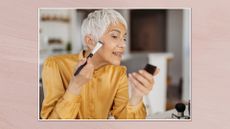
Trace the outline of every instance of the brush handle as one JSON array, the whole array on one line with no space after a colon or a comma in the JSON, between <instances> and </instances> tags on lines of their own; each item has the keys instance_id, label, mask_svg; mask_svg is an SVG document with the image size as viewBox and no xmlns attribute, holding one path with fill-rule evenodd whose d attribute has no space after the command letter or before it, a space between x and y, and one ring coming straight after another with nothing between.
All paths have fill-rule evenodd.
<instances>
[{"instance_id":1,"label":"brush handle","mask_svg":"<svg viewBox=\"0 0 230 129\"><path fill-rule=\"evenodd\" d=\"M78 75L82 69L83 69L86 64L87 66L87 61L86 59L86 62L79 67L74 74L74 76ZM91 53L87 56L87 60L88 58L90 58L94 55Z\"/></svg>"}]
</instances>

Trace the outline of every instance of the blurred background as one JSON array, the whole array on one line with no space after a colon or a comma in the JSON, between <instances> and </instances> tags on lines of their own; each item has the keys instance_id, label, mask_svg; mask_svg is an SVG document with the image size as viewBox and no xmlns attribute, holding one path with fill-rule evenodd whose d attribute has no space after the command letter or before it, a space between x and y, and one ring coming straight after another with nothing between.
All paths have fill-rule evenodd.
<instances>
[{"instance_id":1,"label":"blurred background","mask_svg":"<svg viewBox=\"0 0 230 129\"><path fill-rule=\"evenodd\" d=\"M157 118L157 116L174 108L175 104L179 102L187 103L191 98L191 73L190 68L191 62L191 13L190 9L117 9L117 11L121 13L128 23L128 37L126 50L121 64L127 66L128 73L136 71L144 67L148 63L155 65L160 68L160 73L156 78L154 88L144 99L145 104L147 108L148 118ZM39 57L40 55L39 64L39 84L40 92L39 90L40 109L44 97L43 92L41 74L43 62L48 56L60 54L74 53L78 53L83 49L83 45L80 34L81 30L81 24L84 18L86 18L89 13L96 9L39 9Z\"/></svg>"}]
</instances>

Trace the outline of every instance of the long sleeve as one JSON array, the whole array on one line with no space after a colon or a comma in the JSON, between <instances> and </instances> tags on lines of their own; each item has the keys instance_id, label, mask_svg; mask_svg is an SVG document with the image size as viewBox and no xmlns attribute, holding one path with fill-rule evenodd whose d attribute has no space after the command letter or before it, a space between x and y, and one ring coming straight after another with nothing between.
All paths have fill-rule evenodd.
<instances>
[{"instance_id":1,"label":"long sleeve","mask_svg":"<svg viewBox=\"0 0 230 129\"><path fill-rule=\"evenodd\" d=\"M128 85L128 80L126 74L126 68L123 68L118 85L119 85L117 92L115 96L114 103L113 102L112 112L111 112L113 116L117 119L144 119L146 116L146 111L145 107L143 103L143 101L138 104L134 106L129 105Z\"/></svg>"},{"instance_id":2,"label":"long sleeve","mask_svg":"<svg viewBox=\"0 0 230 129\"><path fill-rule=\"evenodd\" d=\"M79 110L81 101L81 97L79 96L74 95L70 93L66 92L66 88L63 83L62 74L60 70L59 69L58 64L55 59L55 57L49 57L45 62L43 66L42 76L43 84L44 96L44 100L42 106L41 115L42 119L75 119L79 113Z\"/></svg>"}]
</instances>

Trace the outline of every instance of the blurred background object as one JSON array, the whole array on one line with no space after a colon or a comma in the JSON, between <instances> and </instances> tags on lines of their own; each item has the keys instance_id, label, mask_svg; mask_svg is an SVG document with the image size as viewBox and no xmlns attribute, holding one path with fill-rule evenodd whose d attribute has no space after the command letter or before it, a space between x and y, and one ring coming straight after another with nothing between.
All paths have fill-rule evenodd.
<instances>
[{"instance_id":1,"label":"blurred background object","mask_svg":"<svg viewBox=\"0 0 230 129\"><path fill-rule=\"evenodd\" d=\"M144 68L145 64L149 63L159 67L160 69L160 73L156 78L154 87L150 94L143 99L148 110L148 118L156 118L157 114L173 109L178 102L183 102L187 103L191 98L191 70L190 72L191 58L191 13L191 9L115 9L121 13L128 23L128 35L126 51L121 64L127 66L128 73ZM81 32L81 24L84 18L86 18L89 13L96 9L40 9L39 14L39 52L40 58L39 64L40 92L40 108L43 98L42 81L41 77L42 65L46 58L51 55L73 53L78 53L83 49L83 45L80 32Z\"/></svg>"}]
</instances>

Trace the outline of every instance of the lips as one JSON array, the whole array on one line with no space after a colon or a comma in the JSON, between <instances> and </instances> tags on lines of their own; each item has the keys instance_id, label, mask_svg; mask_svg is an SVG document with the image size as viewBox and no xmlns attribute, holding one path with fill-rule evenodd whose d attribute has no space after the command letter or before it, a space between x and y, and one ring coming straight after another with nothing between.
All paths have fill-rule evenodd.
<instances>
[{"instance_id":1,"label":"lips","mask_svg":"<svg viewBox=\"0 0 230 129\"><path fill-rule=\"evenodd\" d=\"M125 52L119 51L115 51L111 53L116 56L121 58L124 53Z\"/></svg>"}]
</instances>

